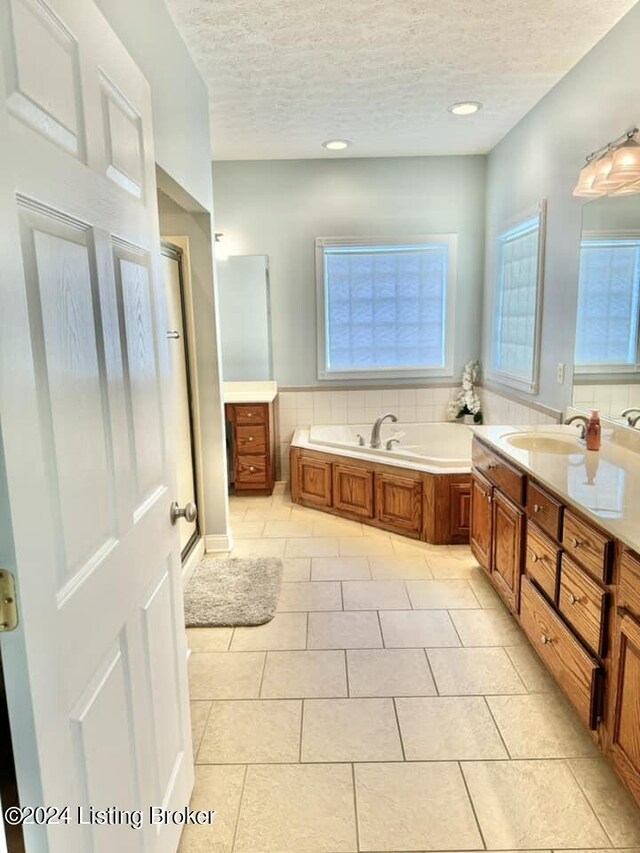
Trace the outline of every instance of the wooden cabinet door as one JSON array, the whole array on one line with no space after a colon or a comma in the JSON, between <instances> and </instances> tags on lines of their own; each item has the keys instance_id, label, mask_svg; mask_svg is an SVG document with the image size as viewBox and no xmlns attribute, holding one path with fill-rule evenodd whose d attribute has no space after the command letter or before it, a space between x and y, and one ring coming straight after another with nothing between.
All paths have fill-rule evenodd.
<instances>
[{"instance_id":1,"label":"wooden cabinet door","mask_svg":"<svg viewBox=\"0 0 640 853\"><path fill-rule=\"evenodd\" d=\"M469 540L469 536L471 516L471 492L469 483L451 483L449 493L450 535L450 540L455 543L466 544Z\"/></svg>"},{"instance_id":2,"label":"wooden cabinet door","mask_svg":"<svg viewBox=\"0 0 640 853\"><path fill-rule=\"evenodd\" d=\"M373 473L366 469L340 464L333 464L333 508L365 518L373 518Z\"/></svg>"},{"instance_id":3,"label":"wooden cabinet door","mask_svg":"<svg viewBox=\"0 0 640 853\"><path fill-rule=\"evenodd\" d=\"M611 727L611 739L610 754L614 765L629 787L637 801L640 802L640 623L627 613L619 620L616 641L615 696L613 707L613 719Z\"/></svg>"},{"instance_id":4,"label":"wooden cabinet door","mask_svg":"<svg viewBox=\"0 0 640 853\"><path fill-rule=\"evenodd\" d=\"M493 493L493 485L475 470L472 475L471 490L471 516L470 547L479 564L487 571L491 572L493 519L492 507Z\"/></svg>"},{"instance_id":5,"label":"wooden cabinet door","mask_svg":"<svg viewBox=\"0 0 640 853\"><path fill-rule=\"evenodd\" d=\"M303 502L325 508L330 507L332 502L331 477L331 463L300 456L298 460L298 492L297 497Z\"/></svg>"},{"instance_id":6,"label":"wooden cabinet door","mask_svg":"<svg viewBox=\"0 0 640 853\"><path fill-rule=\"evenodd\" d=\"M382 473L377 473L376 478L376 518L388 528L397 530L404 533L420 534L422 526L422 482L418 479Z\"/></svg>"},{"instance_id":7,"label":"wooden cabinet door","mask_svg":"<svg viewBox=\"0 0 640 853\"><path fill-rule=\"evenodd\" d=\"M496 488L493 497L493 533L492 556L492 576L496 587L505 602L514 613L519 613L520 578L523 546L524 512L516 506Z\"/></svg>"}]
</instances>

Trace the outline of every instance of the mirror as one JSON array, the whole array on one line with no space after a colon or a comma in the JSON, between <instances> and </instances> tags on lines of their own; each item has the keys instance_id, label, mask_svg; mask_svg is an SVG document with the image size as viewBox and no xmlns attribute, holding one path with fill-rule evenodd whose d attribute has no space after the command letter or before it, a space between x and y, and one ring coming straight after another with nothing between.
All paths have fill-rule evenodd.
<instances>
[{"instance_id":1,"label":"mirror","mask_svg":"<svg viewBox=\"0 0 640 853\"><path fill-rule=\"evenodd\" d=\"M599 409L602 416L627 423L621 412L635 406L640 416L640 194L623 197L603 197L584 205L581 238L573 396L573 406L582 409Z\"/></svg>"},{"instance_id":2,"label":"mirror","mask_svg":"<svg viewBox=\"0 0 640 853\"><path fill-rule=\"evenodd\" d=\"M223 381L263 381L273 379L268 258L265 254L264 255L231 256L217 264L222 364Z\"/></svg>"}]
</instances>

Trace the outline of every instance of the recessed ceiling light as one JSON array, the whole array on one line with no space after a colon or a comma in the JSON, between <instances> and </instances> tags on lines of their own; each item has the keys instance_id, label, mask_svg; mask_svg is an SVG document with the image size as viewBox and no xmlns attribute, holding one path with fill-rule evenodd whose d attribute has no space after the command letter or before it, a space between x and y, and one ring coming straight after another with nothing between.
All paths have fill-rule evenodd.
<instances>
[{"instance_id":1,"label":"recessed ceiling light","mask_svg":"<svg viewBox=\"0 0 640 853\"><path fill-rule=\"evenodd\" d=\"M481 103L473 101L469 101L467 102L461 102L455 103L448 107L448 110L453 114L457 116L466 116L471 115L479 111L482 107Z\"/></svg>"},{"instance_id":2,"label":"recessed ceiling light","mask_svg":"<svg viewBox=\"0 0 640 853\"><path fill-rule=\"evenodd\" d=\"M329 140L322 143L323 147L330 150L343 150L351 146L351 142L347 140Z\"/></svg>"}]
</instances>

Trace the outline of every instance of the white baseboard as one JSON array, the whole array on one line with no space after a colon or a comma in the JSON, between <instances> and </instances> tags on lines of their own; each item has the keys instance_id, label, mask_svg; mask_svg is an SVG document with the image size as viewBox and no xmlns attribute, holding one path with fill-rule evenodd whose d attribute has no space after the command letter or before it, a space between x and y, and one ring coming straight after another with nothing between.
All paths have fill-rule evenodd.
<instances>
[{"instance_id":1,"label":"white baseboard","mask_svg":"<svg viewBox=\"0 0 640 853\"><path fill-rule=\"evenodd\" d=\"M205 550L205 545L203 537L200 537L183 566L182 569L182 574L183 588L186 586L193 572L203 557Z\"/></svg>"},{"instance_id":2,"label":"white baseboard","mask_svg":"<svg viewBox=\"0 0 640 853\"><path fill-rule=\"evenodd\" d=\"M231 531L230 531L225 535L209 535L205 536L204 547L205 553L215 553L228 552L232 550L234 543Z\"/></svg>"}]
</instances>

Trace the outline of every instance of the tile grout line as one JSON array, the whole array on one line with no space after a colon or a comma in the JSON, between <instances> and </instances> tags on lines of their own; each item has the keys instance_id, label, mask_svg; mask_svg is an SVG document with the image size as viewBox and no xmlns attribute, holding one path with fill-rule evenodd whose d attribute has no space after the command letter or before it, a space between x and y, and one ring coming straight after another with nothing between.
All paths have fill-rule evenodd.
<instances>
[{"instance_id":1,"label":"tile grout line","mask_svg":"<svg viewBox=\"0 0 640 853\"><path fill-rule=\"evenodd\" d=\"M513 757L511 753L503 736L502 732L498 723L495 717L492 709L488 700L487 696L484 696L484 701L495 727L498 732L501 741L505 749L507 756L509 760L513 760Z\"/></svg>"},{"instance_id":2,"label":"tile grout line","mask_svg":"<svg viewBox=\"0 0 640 853\"><path fill-rule=\"evenodd\" d=\"M211 700L209 703L209 707L206 718L201 737L200 738L197 750L194 750L193 763L195 767L198 763L197 759L202 747L207 728L211 717L213 706L215 700Z\"/></svg>"},{"instance_id":3,"label":"tile grout line","mask_svg":"<svg viewBox=\"0 0 640 853\"><path fill-rule=\"evenodd\" d=\"M460 760L455 763L457 763L468 798L469 802L484 849L488 849L486 841L481 827L473 800L464 771L463 764Z\"/></svg>"},{"instance_id":4,"label":"tile grout line","mask_svg":"<svg viewBox=\"0 0 640 853\"><path fill-rule=\"evenodd\" d=\"M355 771L355 762L351 762L351 770L353 790L354 812L355 825L356 843L356 847L359 852L361 850L360 839L359 822L356 784Z\"/></svg>"},{"instance_id":5,"label":"tile grout line","mask_svg":"<svg viewBox=\"0 0 640 853\"><path fill-rule=\"evenodd\" d=\"M298 759L298 763L302 764L302 754L303 734L304 716L304 712L306 704L306 699L302 699L301 702L300 730L299 742Z\"/></svg>"},{"instance_id":6,"label":"tile grout line","mask_svg":"<svg viewBox=\"0 0 640 853\"><path fill-rule=\"evenodd\" d=\"M348 668L348 664L347 649L343 650L344 656L345 677L346 683L346 697L341 698L355 698L350 696L350 686Z\"/></svg>"},{"instance_id":7,"label":"tile grout line","mask_svg":"<svg viewBox=\"0 0 640 853\"><path fill-rule=\"evenodd\" d=\"M436 696L441 696L440 692L433 668L430 661L427 648L423 649L429 670L436 692Z\"/></svg>"},{"instance_id":8,"label":"tile grout line","mask_svg":"<svg viewBox=\"0 0 640 853\"><path fill-rule=\"evenodd\" d=\"M231 851L235 850L242 808L249 765L245 764L239 801L237 817L235 822L233 836L231 844Z\"/></svg>"},{"instance_id":9,"label":"tile grout line","mask_svg":"<svg viewBox=\"0 0 640 853\"><path fill-rule=\"evenodd\" d=\"M401 747L402 753L402 758L405 763L407 761L406 757L406 753L402 731L399 719L399 715L397 705L396 697L393 697L392 700L395 716L399 739Z\"/></svg>"},{"instance_id":10,"label":"tile grout line","mask_svg":"<svg viewBox=\"0 0 640 853\"><path fill-rule=\"evenodd\" d=\"M387 648L385 641L385 638L381 620L380 609L376 611L379 626L382 643L382 648L385 649Z\"/></svg>"},{"instance_id":11,"label":"tile grout line","mask_svg":"<svg viewBox=\"0 0 640 853\"><path fill-rule=\"evenodd\" d=\"M258 695L256 698L260 699L261 697L264 679L266 668L268 652L264 651L264 657L259 686L258 691Z\"/></svg>"},{"instance_id":12,"label":"tile grout line","mask_svg":"<svg viewBox=\"0 0 640 853\"><path fill-rule=\"evenodd\" d=\"M602 829L605 835L610 841L613 848L616 847L610 835L606 829L588 795L584 789L570 764L568 759L566 758L562 760L580 790L596 820Z\"/></svg>"}]
</instances>

